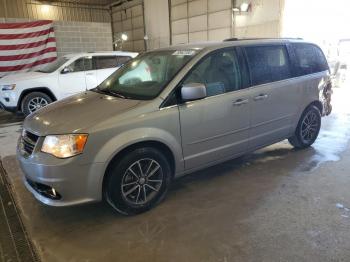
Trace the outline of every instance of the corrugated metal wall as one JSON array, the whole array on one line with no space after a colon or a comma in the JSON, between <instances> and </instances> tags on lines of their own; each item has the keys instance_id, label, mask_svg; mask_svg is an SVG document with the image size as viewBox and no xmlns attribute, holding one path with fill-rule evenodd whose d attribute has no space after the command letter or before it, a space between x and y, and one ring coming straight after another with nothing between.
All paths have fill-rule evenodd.
<instances>
[{"instance_id":1,"label":"corrugated metal wall","mask_svg":"<svg viewBox=\"0 0 350 262\"><path fill-rule=\"evenodd\" d=\"M122 50L129 51L134 51L141 52L145 50L145 44L144 37L145 33L144 16L144 11L143 4L142 2L133 6L127 7L118 7L112 8L112 20L114 39L115 41L120 39L122 32L128 36L128 40L122 43ZM116 48L119 49L118 45Z\"/></svg>"},{"instance_id":2,"label":"corrugated metal wall","mask_svg":"<svg viewBox=\"0 0 350 262\"><path fill-rule=\"evenodd\" d=\"M171 43L174 44L203 41L212 40L222 40L226 38L230 38L233 34L232 32L233 25L232 14L232 0L172 0L170 9L171 13L171 33L172 31L171 39L172 39Z\"/></svg>"},{"instance_id":3,"label":"corrugated metal wall","mask_svg":"<svg viewBox=\"0 0 350 262\"><path fill-rule=\"evenodd\" d=\"M65 21L95 22L111 22L109 10L102 7L96 6L86 6L80 4L70 3L59 4L47 5L38 4L32 1L24 0L0 0L0 17L5 18L17 18L40 19L58 20Z\"/></svg>"}]
</instances>

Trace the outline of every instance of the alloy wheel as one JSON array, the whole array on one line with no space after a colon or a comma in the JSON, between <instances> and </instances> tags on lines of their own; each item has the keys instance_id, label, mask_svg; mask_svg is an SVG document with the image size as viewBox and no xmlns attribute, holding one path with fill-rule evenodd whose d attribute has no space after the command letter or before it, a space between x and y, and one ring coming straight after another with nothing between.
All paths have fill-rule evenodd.
<instances>
[{"instance_id":1,"label":"alloy wheel","mask_svg":"<svg viewBox=\"0 0 350 262\"><path fill-rule=\"evenodd\" d=\"M133 205L143 205L149 202L157 195L161 188L163 181L163 172L161 167L159 163L153 159L147 159L141 159L131 164L124 174L122 179L121 188L122 195L126 202Z\"/></svg>"},{"instance_id":2,"label":"alloy wheel","mask_svg":"<svg viewBox=\"0 0 350 262\"><path fill-rule=\"evenodd\" d=\"M307 114L306 114L302 122L301 131L301 135L302 139L306 142L309 142L313 140L317 136L319 128L319 121L318 117L316 113L312 111L311 111Z\"/></svg>"},{"instance_id":3,"label":"alloy wheel","mask_svg":"<svg viewBox=\"0 0 350 262\"><path fill-rule=\"evenodd\" d=\"M40 97L35 97L31 99L28 104L28 110L32 113L45 106L48 105L48 101L44 98Z\"/></svg>"}]
</instances>

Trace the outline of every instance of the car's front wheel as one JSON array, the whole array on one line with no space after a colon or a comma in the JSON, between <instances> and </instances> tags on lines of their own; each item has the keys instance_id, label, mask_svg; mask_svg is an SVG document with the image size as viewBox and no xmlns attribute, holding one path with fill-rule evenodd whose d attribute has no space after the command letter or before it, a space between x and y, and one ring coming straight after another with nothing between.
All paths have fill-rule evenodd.
<instances>
[{"instance_id":1,"label":"car's front wheel","mask_svg":"<svg viewBox=\"0 0 350 262\"><path fill-rule=\"evenodd\" d=\"M170 184L172 175L170 166L168 160L160 150L150 147L145 147L136 149L128 153L121 158L112 162L107 172L105 187L105 198L112 207L120 213L127 215L131 215L144 212L152 208L160 202L165 196Z\"/></svg>"},{"instance_id":2,"label":"car's front wheel","mask_svg":"<svg viewBox=\"0 0 350 262\"><path fill-rule=\"evenodd\" d=\"M46 94L41 92L33 92L28 94L23 98L22 105L22 111L25 116L29 116L28 115L33 113L39 109L46 106L54 101Z\"/></svg>"},{"instance_id":3,"label":"car's front wheel","mask_svg":"<svg viewBox=\"0 0 350 262\"><path fill-rule=\"evenodd\" d=\"M321 126L321 114L319 109L315 106L309 106L303 113L298 123L294 136L288 139L291 144L296 148L301 149L306 148L310 146L314 143L318 136Z\"/></svg>"}]
</instances>

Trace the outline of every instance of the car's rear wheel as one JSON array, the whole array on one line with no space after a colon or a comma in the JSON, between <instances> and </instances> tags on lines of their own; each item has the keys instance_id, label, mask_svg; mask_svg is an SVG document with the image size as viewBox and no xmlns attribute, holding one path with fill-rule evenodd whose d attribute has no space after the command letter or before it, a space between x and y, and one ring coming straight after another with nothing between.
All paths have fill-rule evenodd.
<instances>
[{"instance_id":1,"label":"car's rear wheel","mask_svg":"<svg viewBox=\"0 0 350 262\"><path fill-rule=\"evenodd\" d=\"M146 147L136 149L128 153L121 158L112 162L107 172L105 187L105 197L108 203L116 210L120 213L127 215L131 215L144 212L152 208L160 202L165 196L171 181L171 169L168 161L162 152L157 149L150 147Z\"/></svg>"},{"instance_id":2,"label":"car's rear wheel","mask_svg":"<svg viewBox=\"0 0 350 262\"><path fill-rule=\"evenodd\" d=\"M27 94L24 98L22 102L22 111L25 116L27 116L32 113L43 107L44 107L53 102L51 98L46 94L41 92L34 92Z\"/></svg>"},{"instance_id":3,"label":"car's rear wheel","mask_svg":"<svg viewBox=\"0 0 350 262\"><path fill-rule=\"evenodd\" d=\"M321 114L319 110L316 106L309 106L303 113L298 123L294 136L288 139L291 144L296 148L301 149L306 148L310 146L314 143L318 136L320 130L321 124Z\"/></svg>"}]
</instances>

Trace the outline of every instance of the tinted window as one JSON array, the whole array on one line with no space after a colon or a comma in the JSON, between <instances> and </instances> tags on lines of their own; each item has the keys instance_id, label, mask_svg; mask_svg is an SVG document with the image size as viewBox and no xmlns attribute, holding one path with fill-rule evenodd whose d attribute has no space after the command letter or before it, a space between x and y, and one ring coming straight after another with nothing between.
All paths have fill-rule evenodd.
<instances>
[{"instance_id":1,"label":"tinted window","mask_svg":"<svg viewBox=\"0 0 350 262\"><path fill-rule=\"evenodd\" d=\"M293 44L294 53L295 53L296 72L297 76L310 74L320 72L327 70L328 70L328 65L322 51L317 47L313 45L309 44Z\"/></svg>"},{"instance_id":2,"label":"tinted window","mask_svg":"<svg viewBox=\"0 0 350 262\"><path fill-rule=\"evenodd\" d=\"M119 67L131 59L131 57L127 56L100 56L96 57L96 68L99 69L103 69L114 68Z\"/></svg>"},{"instance_id":3,"label":"tinted window","mask_svg":"<svg viewBox=\"0 0 350 262\"><path fill-rule=\"evenodd\" d=\"M245 47L252 80L252 85L259 85L271 82L287 79L291 77L291 72L286 47L281 45L276 45L272 46L261 46Z\"/></svg>"},{"instance_id":4,"label":"tinted window","mask_svg":"<svg viewBox=\"0 0 350 262\"><path fill-rule=\"evenodd\" d=\"M101 69L114 68L118 66L117 56L99 56L97 57L96 58L96 69Z\"/></svg>"},{"instance_id":5,"label":"tinted window","mask_svg":"<svg viewBox=\"0 0 350 262\"><path fill-rule=\"evenodd\" d=\"M128 56L118 56L117 58L117 62L118 66L120 66L124 64L132 58Z\"/></svg>"},{"instance_id":6,"label":"tinted window","mask_svg":"<svg viewBox=\"0 0 350 262\"><path fill-rule=\"evenodd\" d=\"M232 50L226 51L217 52L208 56L199 62L184 80L184 84L193 83L201 83L205 84L207 91L207 96L212 96L241 89L243 87L241 73L236 53Z\"/></svg>"},{"instance_id":7,"label":"tinted window","mask_svg":"<svg viewBox=\"0 0 350 262\"><path fill-rule=\"evenodd\" d=\"M93 61L92 57L85 57L84 60L84 67L85 71L92 70L94 69L93 62Z\"/></svg>"},{"instance_id":8,"label":"tinted window","mask_svg":"<svg viewBox=\"0 0 350 262\"><path fill-rule=\"evenodd\" d=\"M76 72L92 70L93 69L92 58L93 57L84 57L76 60L71 64L70 63L69 67L71 71L72 72Z\"/></svg>"}]
</instances>

